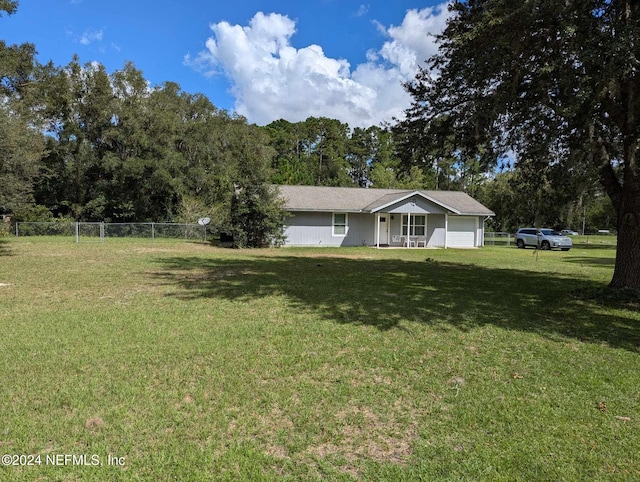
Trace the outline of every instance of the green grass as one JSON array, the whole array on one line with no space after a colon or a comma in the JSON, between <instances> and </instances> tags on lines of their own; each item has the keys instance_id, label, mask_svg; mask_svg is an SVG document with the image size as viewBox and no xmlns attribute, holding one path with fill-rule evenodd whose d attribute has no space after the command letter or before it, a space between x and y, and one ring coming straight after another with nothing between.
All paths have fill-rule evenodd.
<instances>
[{"instance_id":1,"label":"green grass","mask_svg":"<svg viewBox=\"0 0 640 482\"><path fill-rule=\"evenodd\" d=\"M41 466L0 467L0 480L466 480L639 480L640 472L640 313L632 309L638 304L593 301L611 277L615 245L580 244L568 252L544 252L497 247L476 250L322 249L226 250L189 242L108 239L105 243L76 244L51 238L0 239L0 453L41 455ZM102 466L46 465L46 455L98 455ZM108 455L124 458L124 467L106 465Z\"/></svg>"}]
</instances>

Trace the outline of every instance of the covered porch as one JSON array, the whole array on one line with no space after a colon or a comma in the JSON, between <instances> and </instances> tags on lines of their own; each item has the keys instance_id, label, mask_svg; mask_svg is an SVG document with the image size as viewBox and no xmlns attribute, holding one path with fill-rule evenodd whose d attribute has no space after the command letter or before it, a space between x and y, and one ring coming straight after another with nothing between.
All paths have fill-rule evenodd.
<instances>
[{"instance_id":1,"label":"covered porch","mask_svg":"<svg viewBox=\"0 0 640 482\"><path fill-rule=\"evenodd\" d=\"M483 242L483 223L482 218L476 215L466 215L417 191L399 199L390 196L388 202L381 201L377 206L371 208L375 225L374 234L376 247L385 246L411 248L423 248L436 247L440 248L457 247L464 247L469 248L481 246Z\"/></svg>"},{"instance_id":2,"label":"covered porch","mask_svg":"<svg viewBox=\"0 0 640 482\"><path fill-rule=\"evenodd\" d=\"M379 212L374 214L375 218L375 247L432 248L447 248L446 232L448 221L446 213L439 214L417 213L408 212L400 213Z\"/></svg>"},{"instance_id":3,"label":"covered porch","mask_svg":"<svg viewBox=\"0 0 640 482\"><path fill-rule=\"evenodd\" d=\"M440 204L435 202L417 191L401 197L389 195L386 199L381 199L377 206L371 206L371 210L374 217L375 228L374 233L376 247L386 246L412 248L447 247L447 236L448 210Z\"/></svg>"}]
</instances>

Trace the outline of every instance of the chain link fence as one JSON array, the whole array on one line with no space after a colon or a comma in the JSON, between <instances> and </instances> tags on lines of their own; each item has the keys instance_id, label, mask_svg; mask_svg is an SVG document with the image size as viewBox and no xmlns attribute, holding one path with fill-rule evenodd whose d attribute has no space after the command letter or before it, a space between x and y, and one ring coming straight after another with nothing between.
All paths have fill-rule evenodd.
<instances>
[{"instance_id":1,"label":"chain link fence","mask_svg":"<svg viewBox=\"0 0 640 482\"><path fill-rule=\"evenodd\" d=\"M164 223L113 223L91 222L16 222L15 227L15 236L19 238L29 236L62 236L71 238L78 242L84 242L93 241L104 242L106 238L127 238L166 239L207 240L207 227L196 224Z\"/></svg>"}]
</instances>

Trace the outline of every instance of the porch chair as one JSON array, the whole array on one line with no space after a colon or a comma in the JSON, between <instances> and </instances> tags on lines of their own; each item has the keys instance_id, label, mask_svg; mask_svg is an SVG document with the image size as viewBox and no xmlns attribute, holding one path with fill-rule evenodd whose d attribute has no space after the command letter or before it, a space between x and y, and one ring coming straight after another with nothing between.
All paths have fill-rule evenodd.
<instances>
[{"instance_id":1,"label":"porch chair","mask_svg":"<svg viewBox=\"0 0 640 482\"><path fill-rule=\"evenodd\" d=\"M410 236L403 236L402 239L402 245L406 247L409 247L416 246L416 242L415 240L411 240Z\"/></svg>"},{"instance_id":2,"label":"porch chair","mask_svg":"<svg viewBox=\"0 0 640 482\"><path fill-rule=\"evenodd\" d=\"M427 241L426 237L418 237L416 240L416 246L419 247L422 243L422 246L426 248L427 246Z\"/></svg>"}]
</instances>

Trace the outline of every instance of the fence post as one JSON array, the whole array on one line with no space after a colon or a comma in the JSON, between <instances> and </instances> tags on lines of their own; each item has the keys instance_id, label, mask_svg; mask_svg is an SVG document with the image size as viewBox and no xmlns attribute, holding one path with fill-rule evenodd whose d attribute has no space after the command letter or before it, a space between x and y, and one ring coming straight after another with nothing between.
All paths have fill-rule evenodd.
<instances>
[{"instance_id":1,"label":"fence post","mask_svg":"<svg viewBox=\"0 0 640 482\"><path fill-rule=\"evenodd\" d=\"M15 234L17 239L19 237L18 232L19 232L18 228L19 222L16 222L15 229Z\"/></svg>"},{"instance_id":2,"label":"fence post","mask_svg":"<svg viewBox=\"0 0 640 482\"><path fill-rule=\"evenodd\" d=\"M76 220L75 225L75 229L76 243L79 243L79 224Z\"/></svg>"},{"instance_id":3,"label":"fence post","mask_svg":"<svg viewBox=\"0 0 640 482\"><path fill-rule=\"evenodd\" d=\"M152 241L155 241L155 223L153 222L151 223L152 231Z\"/></svg>"}]
</instances>

